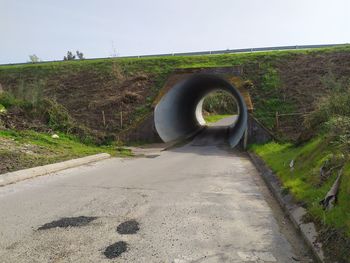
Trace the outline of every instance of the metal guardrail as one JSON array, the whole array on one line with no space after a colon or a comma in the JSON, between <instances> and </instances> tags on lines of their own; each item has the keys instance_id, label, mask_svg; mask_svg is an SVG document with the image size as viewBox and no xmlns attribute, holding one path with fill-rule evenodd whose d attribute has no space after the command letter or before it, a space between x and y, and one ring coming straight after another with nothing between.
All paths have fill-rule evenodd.
<instances>
[{"instance_id":1,"label":"metal guardrail","mask_svg":"<svg viewBox=\"0 0 350 263\"><path fill-rule=\"evenodd\" d=\"M257 52L267 51L290 50L312 49L332 47L341 46L347 44L322 44L318 45L302 45L288 46L266 47L255 48L233 49L222 50L208 51L190 52L170 53L158 54L144 55L122 56L113 57L95 58L89 58L83 60L95 60L104 59L127 58L147 58L154 57L177 56L192 56L207 55L230 54L238 53ZM18 65L33 64L30 62L25 62L21 63L14 63L0 64L0 66L14 65ZM34 64L40 64L63 61L61 60L53 60L51 61L42 61ZM71 61L80 61L79 59Z\"/></svg>"}]
</instances>

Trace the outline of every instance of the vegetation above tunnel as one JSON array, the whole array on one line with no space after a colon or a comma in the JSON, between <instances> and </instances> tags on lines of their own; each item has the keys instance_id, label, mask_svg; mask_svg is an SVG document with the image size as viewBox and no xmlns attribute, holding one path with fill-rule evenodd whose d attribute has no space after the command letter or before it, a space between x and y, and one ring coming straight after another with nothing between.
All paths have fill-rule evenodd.
<instances>
[{"instance_id":1,"label":"vegetation above tunnel","mask_svg":"<svg viewBox=\"0 0 350 263\"><path fill-rule=\"evenodd\" d=\"M21 92L29 93L33 92L38 97L47 98L64 107L70 115L73 120L90 130L99 141L106 141L117 139L119 133L136 126L140 121L152 112L153 102L162 86L169 75L174 69L179 68L230 66L241 67L242 79L250 81L249 91L252 97L254 108L253 114L268 128L281 138L296 139L300 133L301 115L287 115L291 113L302 113L311 111L318 96L326 91L322 89L320 78L330 70L338 76L348 73L350 57L350 50L348 46L314 50L282 51L183 57L121 58L76 61L70 61L8 66L0 66L0 82L2 89L16 96L21 96ZM276 123L276 112L279 116L278 127ZM6 109L10 114L12 109Z\"/></svg>"}]
</instances>

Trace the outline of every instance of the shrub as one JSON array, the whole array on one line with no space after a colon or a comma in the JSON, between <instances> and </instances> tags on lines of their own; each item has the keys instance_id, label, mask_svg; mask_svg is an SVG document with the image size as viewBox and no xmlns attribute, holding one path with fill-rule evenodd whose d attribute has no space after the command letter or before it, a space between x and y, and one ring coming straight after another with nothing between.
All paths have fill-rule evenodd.
<instances>
[{"instance_id":1,"label":"shrub","mask_svg":"<svg viewBox=\"0 0 350 263\"><path fill-rule=\"evenodd\" d=\"M14 106L20 107L24 109L29 109L33 106L32 105L30 102L26 101L16 98L13 94L7 92L3 92L5 93L0 94L0 104L6 109L8 109Z\"/></svg>"},{"instance_id":2,"label":"shrub","mask_svg":"<svg viewBox=\"0 0 350 263\"><path fill-rule=\"evenodd\" d=\"M338 91L333 92L329 95L321 100L318 104L315 110L306 117L306 125L310 128L318 128L328 121L333 117L338 116L350 116L350 89L346 88Z\"/></svg>"},{"instance_id":3,"label":"shrub","mask_svg":"<svg viewBox=\"0 0 350 263\"><path fill-rule=\"evenodd\" d=\"M330 141L338 146L346 153L350 153L350 87L344 79L336 81L332 75L327 75L331 77L323 78L323 82L330 91L329 95L320 100L315 110L308 115L305 120L306 127L310 130L323 132L332 140Z\"/></svg>"},{"instance_id":4,"label":"shrub","mask_svg":"<svg viewBox=\"0 0 350 263\"><path fill-rule=\"evenodd\" d=\"M217 91L210 94L206 97L205 98L203 102L203 111L207 112L210 114L233 114L237 113L237 106L234 98L229 93L222 91Z\"/></svg>"},{"instance_id":5,"label":"shrub","mask_svg":"<svg viewBox=\"0 0 350 263\"><path fill-rule=\"evenodd\" d=\"M336 144L336 145L341 147L345 152L350 152L350 116L337 116L335 117L331 117L330 120L325 123L324 126L328 132L330 137L332 138L332 143Z\"/></svg>"},{"instance_id":6,"label":"shrub","mask_svg":"<svg viewBox=\"0 0 350 263\"><path fill-rule=\"evenodd\" d=\"M70 133L70 132L73 127L74 126L73 121L65 107L52 100L46 99L43 102L43 106L46 111L47 120L48 126L52 129L56 131L61 131L65 133Z\"/></svg>"}]
</instances>

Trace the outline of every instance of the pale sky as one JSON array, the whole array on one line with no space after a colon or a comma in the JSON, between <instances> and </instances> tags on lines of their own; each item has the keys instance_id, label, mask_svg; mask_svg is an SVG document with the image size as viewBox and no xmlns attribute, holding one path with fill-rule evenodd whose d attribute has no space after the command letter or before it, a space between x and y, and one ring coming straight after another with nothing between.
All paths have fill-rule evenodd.
<instances>
[{"instance_id":1,"label":"pale sky","mask_svg":"<svg viewBox=\"0 0 350 263\"><path fill-rule=\"evenodd\" d=\"M36 54L41 60L61 60L68 50L81 50L87 58L112 56L115 52L120 56L215 50L272 46L313 44L350 43L350 0L184 0L0 0L0 63L27 62L30 54Z\"/></svg>"}]
</instances>

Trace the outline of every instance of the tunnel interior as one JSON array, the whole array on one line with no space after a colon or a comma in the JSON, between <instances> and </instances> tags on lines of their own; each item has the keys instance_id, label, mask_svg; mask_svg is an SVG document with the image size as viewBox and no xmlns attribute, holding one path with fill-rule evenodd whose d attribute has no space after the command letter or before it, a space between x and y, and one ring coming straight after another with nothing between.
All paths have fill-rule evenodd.
<instances>
[{"instance_id":1,"label":"tunnel interior","mask_svg":"<svg viewBox=\"0 0 350 263\"><path fill-rule=\"evenodd\" d=\"M156 106L154 112L154 117L155 127L159 135L164 142L168 142L186 138L196 134L206 126L202 113L202 106L204 98L210 93L217 90L222 90L231 93L236 102L238 113L237 120L228 127L228 143L233 148L238 144L246 132L248 115L246 104L238 89L222 77L216 75L202 74L195 74L176 83L160 100Z\"/></svg>"}]
</instances>

